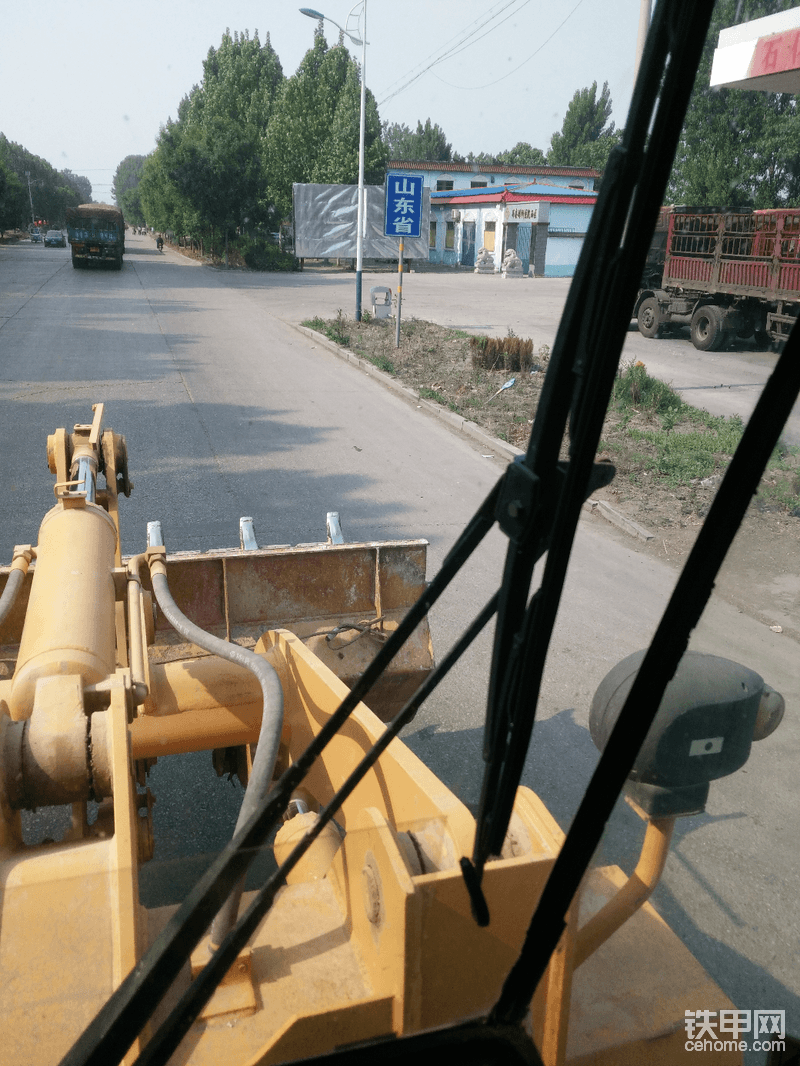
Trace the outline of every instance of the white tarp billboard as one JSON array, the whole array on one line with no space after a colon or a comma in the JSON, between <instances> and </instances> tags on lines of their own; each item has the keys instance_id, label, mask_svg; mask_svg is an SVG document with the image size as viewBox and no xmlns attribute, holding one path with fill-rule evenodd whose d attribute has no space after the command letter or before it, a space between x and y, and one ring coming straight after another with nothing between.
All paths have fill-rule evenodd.
<instances>
[{"instance_id":1,"label":"white tarp billboard","mask_svg":"<svg viewBox=\"0 0 800 1066\"><path fill-rule=\"evenodd\" d=\"M359 188L355 185L293 184L294 254L300 258L356 258L357 196ZM366 219L363 256L368 259L397 259L399 252L399 238L384 236L385 186L365 185ZM421 237L404 239L404 259L429 259L430 190L423 190Z\"/></svg>"}]
</instances>

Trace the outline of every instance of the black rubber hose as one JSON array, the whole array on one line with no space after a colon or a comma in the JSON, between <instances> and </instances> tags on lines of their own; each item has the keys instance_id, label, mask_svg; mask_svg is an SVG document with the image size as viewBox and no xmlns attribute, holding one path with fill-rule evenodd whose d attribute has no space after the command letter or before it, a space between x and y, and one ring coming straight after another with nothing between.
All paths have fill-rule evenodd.
<instances>
[{"instance_id":1,"label":"black rubber hose","mask_svg":"<svg viewBox=\"0 0 800 1066\"><path fill-rule=\"evenodd\" d=\"M283 723L283 690L278 674L266 659L249 650L219 638L192 623L178 608L169 590L166 575L156 573L151 575L154 595L161 611L176 631L182 636L204 650L250 670L258 679L263 693L263 706L261 728L252 770L235 828L234 836L258 808L270 786L278 753ZM244 884L242 877L215 918L211 929L211 948L217 947L235 924Z\"/></svg>"}]
</instances>

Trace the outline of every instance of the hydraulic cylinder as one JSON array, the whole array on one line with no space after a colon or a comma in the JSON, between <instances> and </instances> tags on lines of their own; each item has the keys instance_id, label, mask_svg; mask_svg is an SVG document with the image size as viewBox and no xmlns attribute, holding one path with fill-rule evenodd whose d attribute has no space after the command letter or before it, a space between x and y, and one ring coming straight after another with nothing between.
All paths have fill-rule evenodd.
<instances>
[{"instance_id":1,"label":"hydraulic cylinder","mask_svg":"<svg viewBox=\"0 0 800 1066\"><path fill-rule=\"evenodd\" d=\"M36 682L44 676L79 674L84 686L102 681L115 670L115 595L113 573L115 562L116 531L113 520L103 508L86 500L85 495L64 496L45 516L40 529L33 578L9 705L11 718L18 722L32 715Z\"/></svg>"}]
</instances>

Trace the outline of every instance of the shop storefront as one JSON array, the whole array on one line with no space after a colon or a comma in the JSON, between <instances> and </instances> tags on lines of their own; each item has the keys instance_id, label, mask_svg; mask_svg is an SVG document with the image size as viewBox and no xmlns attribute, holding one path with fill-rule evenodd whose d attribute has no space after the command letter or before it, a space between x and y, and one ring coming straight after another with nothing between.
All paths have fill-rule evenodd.
<instances>
[{"instance_id":1,"label":"shop storefront","mask_svg":"<svg viewBox=\"0 0 800 1066\"><path fill-rule=\"evenodd\" d=\"M572 276L596 199L596 192L537 186L522 189L504 188L432 192L429 243L429 260L431 264L467 269L475 267L481 248L488 252L496 272L500 273L506 252L511 248L521 260L525 276Z\"/></svg>"}]
</instances>

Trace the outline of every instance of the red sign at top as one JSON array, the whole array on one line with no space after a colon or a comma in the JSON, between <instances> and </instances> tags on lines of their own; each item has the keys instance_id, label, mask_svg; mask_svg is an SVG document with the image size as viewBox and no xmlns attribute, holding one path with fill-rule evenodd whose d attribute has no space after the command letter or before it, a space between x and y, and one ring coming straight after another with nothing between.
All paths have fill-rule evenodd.
<instances>
[{"instance_id":1,"label":"red sign at top","mask_svg":"<svg viewBox=\"0 0 800 1066\"><path fill-rule=\"evenodd\" d=\"M800 69L800 28L762 38L757 41L755 51L748 72L748 77L758 77Z\"/></svg>"}]
</instances>

